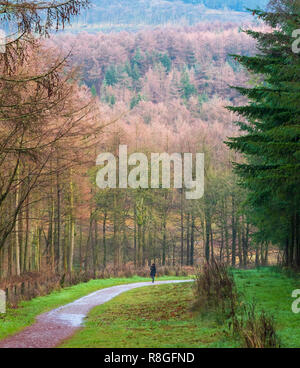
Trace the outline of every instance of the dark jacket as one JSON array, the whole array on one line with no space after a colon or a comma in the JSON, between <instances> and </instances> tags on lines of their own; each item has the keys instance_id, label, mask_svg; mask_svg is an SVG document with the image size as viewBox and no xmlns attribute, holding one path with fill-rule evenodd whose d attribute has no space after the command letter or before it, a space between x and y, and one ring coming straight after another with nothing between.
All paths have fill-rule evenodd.
<instances>
[{"instance_id":1,"label":"dark jacket","mask_svg":"<svg viewBox=\"0 0 300 368\"><path fill-rule=\"evenodd\" d=\"M151 277L153 274L155 277L156 271L156 266L151 265L150 272Z\"/></svg>"}]
</instances>

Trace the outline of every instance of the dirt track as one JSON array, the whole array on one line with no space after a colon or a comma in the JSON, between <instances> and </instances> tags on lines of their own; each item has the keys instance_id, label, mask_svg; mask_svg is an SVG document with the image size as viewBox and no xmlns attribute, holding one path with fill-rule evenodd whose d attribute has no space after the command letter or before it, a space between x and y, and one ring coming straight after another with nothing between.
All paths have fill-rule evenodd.
<instances>
[{"instance_id":1,"label":"dirt track","mask_svg":"<svg viewBox=\"0 0 300 368\"><path fill-rule=\"evenodd\" d=\"M64 306L60 307L37 317L36 322L31 326L26 328L19 333L4 340L0 341L0 348L51 348L56 346L65 339L71 336L76 330L82 326L84 319L90 310L96 306L103 304L120 294L129 290L140 287L173 283L189 282L193 280L172 280L168 281L158 281L153 284L150 282L145 282L130 284L116 286L99 290Z\"/></svg>"}]
</instances>

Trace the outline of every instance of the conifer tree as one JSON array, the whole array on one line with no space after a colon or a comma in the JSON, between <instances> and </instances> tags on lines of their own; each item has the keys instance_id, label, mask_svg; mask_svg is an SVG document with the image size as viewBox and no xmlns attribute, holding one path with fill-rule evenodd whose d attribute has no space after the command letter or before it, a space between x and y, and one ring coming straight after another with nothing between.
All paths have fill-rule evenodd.
<instances>
[{"instance_id":1,"label":"conifer tree","mask_svg":"<svg viewBox=\"0 0 300 368\"><path fill-rule=\"evenodd\" d=\"M248 215L258 229L256 236L258 241L271 241L284 247L285 261L287 266L300 266L300 248L299 233L300 197L299 193L300 183L299 173L300 165L300 146L299 142L300 128L300 110L299 106L300 88L300 55L294 52L292 47L294 40L293 35L294 29L300 29L300 1L289 0L277 1L271 1L267 11L254 10L253 14L257 16L272 28L272 32L259 32L249 30L245 32L258 42L258 53L254 57L233 55L239 63L252 73L260 77L260 82L254 88L247 88L235 87L238 91L249 99L248 105L228 108L240 116L242 120L236 123L244 134L239 137L230 138L227 144L230 148L242 153L247 161L243 163L235 163L235 170L239 175L243 186L249 190L248 200L250 209Z\"/></svg>"}]
</instances>

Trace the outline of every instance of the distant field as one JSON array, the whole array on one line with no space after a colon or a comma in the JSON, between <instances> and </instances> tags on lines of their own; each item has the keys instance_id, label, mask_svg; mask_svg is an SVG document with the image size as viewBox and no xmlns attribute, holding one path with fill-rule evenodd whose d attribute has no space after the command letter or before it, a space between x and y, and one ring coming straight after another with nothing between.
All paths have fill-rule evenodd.
<instances>
[{"instance_id":1,"label":"distant field","mask_svg":"<svg viewBox=\"0 0 300 368\"><path fill-rule=\"evenodd\" d=\"M241 343L223 334L225 327L214 322L212 318L202 319L193 315L191 307L193 301L192 284L180 284L178 285L166 285L132 290L119 296L111 301L94 309L91 313L84 328L68 341L64 343L61 347L80 347L123 348L142 347L155 348L222 347L239 347ZM293 289L299 288L299 282L280 273L271 268L264 268L256 270L235 270L235 277L239 290L242 294L242 301L247 302L255 301L259 310L263 309L270 315L274 316L278 333L283 347L300 347L300 331L299 326L300 314L294 314L291 309L292 300L291 295Z\"/></svg>"}]
</instances>

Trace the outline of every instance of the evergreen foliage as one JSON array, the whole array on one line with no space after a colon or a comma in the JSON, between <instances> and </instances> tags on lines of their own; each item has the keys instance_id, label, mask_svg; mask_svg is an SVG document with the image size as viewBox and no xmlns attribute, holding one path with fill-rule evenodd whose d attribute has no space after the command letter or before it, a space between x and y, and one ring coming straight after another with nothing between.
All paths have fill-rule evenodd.
<instances>
[{"instance_id":1,"label":"evergreen foliage","mask_svg":"<svg viewBox=\"0 0 300 368\"><path fill-rule=\"evenodd\" d=\"M230 138L227 144L230 148L243 154L247 160L243 163L235 163L235 169L240 177L241 185L248 189L248 214L251 220L258 228L257 240L261 242L266 241L281 245L285 250L285 262L287 266L300 266L299 218L300 210L300 179L299 175L300 163L300 146L299 142L300 130L300 110L299 106L300 90L300 56L292 51L292 45L295 40L292 36L293 31L300 28L300 2L288 0L271 2L269 11L254 10L253 14L257 16L272 28L272 32L245 31L257 41L259 53L254 57L234 55L235 59L252 73L261 76L261 81L252 88L245 88L237 87L238 91L249 99L248 105L228 108L241 117L241 121L236 123L244 134L239 137Z\"/></svg>"}]
</instances>

